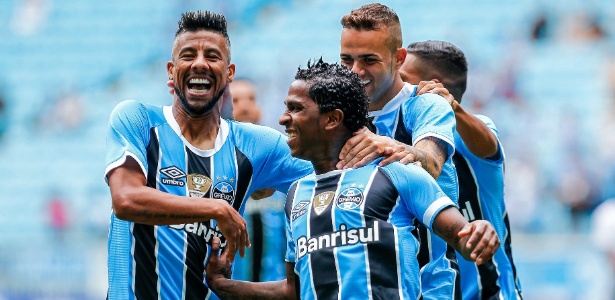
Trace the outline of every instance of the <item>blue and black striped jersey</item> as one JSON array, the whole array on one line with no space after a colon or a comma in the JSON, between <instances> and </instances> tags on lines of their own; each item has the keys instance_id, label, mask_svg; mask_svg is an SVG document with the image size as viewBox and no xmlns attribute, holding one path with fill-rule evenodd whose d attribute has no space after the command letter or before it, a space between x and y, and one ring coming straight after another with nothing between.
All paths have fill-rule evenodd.
<instances>
[{"instance_id":1,"label":"blue and black striped jersey","mask_svg":"<svg viewBox=\"0 0 615 300\"><path fill-rule=\"evenodd\" d=\"M288 248L285 260L295 263L295 271L298 275L299 294L302 299L420 299L419 267L416 258L419 243L411 233L416 218L430 228L436 215L444 208L455 205L442 191L431 176L418 166L395 163L380 168L375 162L360 168L335 171L319 175L309 175L293 184L288 194L286 204L287 234Z\"/></svg>"},{"instance_id":2,"label":"blue and black striped jersey","mask_svg":"<svg viewBox=\"0 0 615 300\"><path fill-rule=\"evenodd\" d=\"M181 134L179 126L175 120L170 106L160 107L128 100L119 104L111 114L107 136L106 176L113 169L123 164L129 155L140 164L148 186L175 195L203 198L215 198L227 200L239 213L243 212L245 203L254 190L264 188L273 188L286 192L293 181L313 172L311 164L305 161L292 158L284 135L271 128L221 119L220 127L214 149L202 150L190 145ZM214 221L209 221L167 226L152 226L121 220L112 213L108 245L109 299L218 299L206 286L204 273L212 237L221 235Z\"/></svg>"},{"instance_id":3,"label":"blue and black striped jersey","mask_svg":"<svg viewBox=\"0 0 615 300\"><path fill-rule=\"evenodd\" d=\"M390 137L408 145L414 145L423 138L430 137L438 139L447 146L448 155L437 182L441 188L453 201L457 201L458 194L457 177L452 157L455 150L453 132L455 128L455 116L450 106L442 97L431 94L416 95L416 86L406 83L401 91L380 110L370 112L375 133ZM420 240L419 264L422 269L421 276L423 295L424 299L461 299L458 266L454 249L446 244L443 240L417 221L415 233Z\"/></svg>"},{"instance_id":4,"label":"blue and black striped jersey","mask_svg":"<svg viewBox=\"0 0 615 300\"><path fill-rule=\"evenodd\" d=\"M478 266L473 262L467 261L459 255L459 264L461 272L461 281L463 300L494 299L521 299L521 289L512 256L510 228L504 200L504 165L505 159L504 150L498 138L498 153L493 157L485 159L475 156L467 147L457 132L455 132L455 142L457 150L453 158L455 163L459 181L459 209L468 221L481 220L487 220L493 225L502 244L491 260ZM486 116L476 115L497 137L498 133L494 123Z\"/></svg>"}]
</instances>

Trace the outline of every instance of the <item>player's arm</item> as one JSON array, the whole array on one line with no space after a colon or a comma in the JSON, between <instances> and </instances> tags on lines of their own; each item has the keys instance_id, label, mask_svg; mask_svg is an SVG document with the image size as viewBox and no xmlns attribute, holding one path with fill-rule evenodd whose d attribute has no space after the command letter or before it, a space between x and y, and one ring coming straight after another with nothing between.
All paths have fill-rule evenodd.
<instances>
[{"instance_id":1,"label":"player's arm","mask_svg":"<svg viewBox=\"0 0 615 300\"><path fill-rule=\"evenodd\" d=\"M427 137L418 141L414 147L400 142L388 137L378 135L365 128L353 134L353 137L348 140L341 150L337 167L339 169L350 167L354 168L362 166L379 157L384 157L379 165L383 166L398 160L401 164L415 163L421 166L431 175L436 179L439 177L447 157L448 147L446 143L434 137Z\"/></svg>"},{"instance_id":2,"label":"player's arm","mask_svg":"<svg viewBox=\"0 0 615 300\"><path fill-rule=\"evenodd\" d=\"M231 274L231 267L227 260L228 254L225 249L220 256L217 255L220 244L220 239L214 238L212 244L212 253L207 264L206 273L206 277L208 285L221 299L281 299L296 299L295 288L295 282L294 263L286 263L286 275L287 279L283 280L267 282L255 282L241 281L229 279Z\"/></svg>"},{"instance_id":3,"label":"player's arm","mask_svg":"<svg viewBox=\"0 0 615 300\"><path fill-rule=\"evenodd\" d=\"M237 211L224 200L216 199L206 199L178 196L163 192L146 186L146 179L139 165L132 157L128 156L124 164L110 171L108 175L108 181L111 193L113 210L117 218L134 222L153 225L163 225L189 223L215 219L222 233L226 238L228 243L227 247L234 255L238 249L242 258L244 255L244 249L250 245L245 221Z\"/></svg>"},{"instance_id":4,"label":"player's arm","mask_svg":"<svg viewBox=\"0 0 615 300\"><path fill-rule=\"evenodd\" d=\"M466 219L460 214L457 208L453 206L449 206L437 214L433 222L432 227L435 233L458 251L466 260L474 261L479 265L491 259L501 243L492 225L487 221L483 220L479 220L468 223Z\"/></svg>"},{"instance_id":5,"label":"player's arm","mask_svg":"<svg viewBox=\"0 0 615 300\"><path fill-rule=\"evenodd\" d=\"M423 94L428 92L440 95L446 99L451 106L455 115L457 131L469 150L475 155L481 158L486 158L494 156L498 150L498 142L495 133L488 128L485 123L475 116L464 109L441 83L433 81L421 81L418 86L417 91L417 95Z\"/></svg>"}]
</instances>

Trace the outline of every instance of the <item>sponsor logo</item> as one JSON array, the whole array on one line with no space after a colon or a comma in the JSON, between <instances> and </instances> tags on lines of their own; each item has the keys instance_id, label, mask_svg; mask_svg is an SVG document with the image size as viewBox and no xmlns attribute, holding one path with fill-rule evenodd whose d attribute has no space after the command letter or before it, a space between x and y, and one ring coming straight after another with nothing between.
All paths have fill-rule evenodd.
<instances>
[{"instance_id":1,"label":"sponsor logo","mask_svg":"<svg viewBox=\"0 0 615 300\"><path fill-rule=\"evenodd\" d=\"M226 247L226 239L222 235L218 227L214 229L211 228L209 223L201 222L195 222L194 223L171 225L168 227L178 230L183 230L188 233L194 234L204 239L206 243L210 244L213 237L218 237L221 241L221 247Z\"/></svg>"},{"instance_id":2,"label":"sponsor logo","mask_svg":"<svg viewBox=\"0 0 615 300\"><path fill-rule=\"evenodd\" d=\"M319 215L327 208L329 204L335 196L335 193L331 191L327 191L329 192L324 192L315 196L313 199L313 204L314 212L318 215Z\"/></svg>"},{"instance_id":3,"label":"sponsor logo","mask_svg":"<svg viewBox=\"0 0 615 300\"><path fill-rule=\"evenodd\" d=\"M360 189L353 187L349 187L351 188L347 188L340 193L335 203L337 207L343 210L351 210L361 206L364 200L363 194Z\"/></svg>"},{"instance_id":4,"label":"sponsor logo","mask_svg":"<svg viewBox=\"0 0 615 300\"><path fill-rule=\"evenodd\" d=\"M207 176L199 174L189 174L187 177L188 188L188 192L190 197L201 197L199 198L205 197L209 190L212 184L212 180Z\"/></svg>"},{"instance_id":5,"label":"sponsor logo","mask_svg":"<svg viewBox=\"0 0 615 300\"><path fill-rule=\"evenodd\" d=\"M160 169L160 173L168 177L161 178L161 183L165 184L166 185L172 185L179 186L183 187L185 184L184 180L179 180L187 175L182 171L182 170L175 166L171 166L166 168Z\"/></svg>"},{"instance_id":6,"label":"sponsor logo","mask_svg":"<svg viewBox=\"0 0 615 300\"><path fill-rule=\"evenodd\" d=\"M292 221L293 221L302 216L307 212L307 206L308 208L310 202L308 201L301 201L295 205L292 209L291 211L291 215Z\"/></svg>"},{"instance_id":7,"label":"sponsor logo","mask_svg":"<svg viewBox=\"0 0 615 300\"><path fill-rule=\"evenodd\" d=\"M366 244L372 242L379 242L380 238L379 225L378 221L374 221L370 227L347 228L347 224L341 224L338 231L331 232L332 233L310 238L303 236L299 237L296 242L297 259L321 249L350 245L354 245L358 243Z\"/></svg>"},{"instance_id":8,"label":"sponsor logo","mask_svg":"<svg viewBox=\"0 0 615 300\"><path fill-rule=\"evenodd\" d=\"M212 198L222 199L226 201L231 205L234 201L234 189L232 185L226 182L220 182L215 185L213 189Z\"/></svg>"}]
</instances>

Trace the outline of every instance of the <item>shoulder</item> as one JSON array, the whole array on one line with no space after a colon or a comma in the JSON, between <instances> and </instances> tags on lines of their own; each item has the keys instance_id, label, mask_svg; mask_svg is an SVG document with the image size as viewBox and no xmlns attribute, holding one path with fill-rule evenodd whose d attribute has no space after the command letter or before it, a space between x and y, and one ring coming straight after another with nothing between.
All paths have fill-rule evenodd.
<instances>
[{"instance_id":1,"label":"shoulder","mask_svg":"<svg viewBox=\"0 0 615 300\"><path fill-rule=\"evenodd\" d=\"M399 184L407 182L411 180L428 180L432 177L423 168L411 163L405 165L398 162L394 162L392 163L380 168L394 183Z\"/></svg>"},{"instance_id":2,"label":"shoulder","mask_svg":"<svg viewBox=\"0 0 615 300\"><path fill-rule=\"evenodd\" d=\"M494 124L493 120L486 116L485 115L475 114L474 116L480 120L484 123L490 128L492 129L496 129L495 122Z\"/></svg>"},{"instance_id":3,"label":"shoulder","mask_svg":"<svg viewBox=\"0 0 615 300\"><path fill-rule=\"evenodd\" d=\"M150 112L154 112L158 111L162 112L162 107L156 106L149 104L144 103L134 100L124 100L117 104L114 108L111 113L111 117L120 117L120 118L124 117L145 116L149 114Z\"/></svg>"}]
</instances>

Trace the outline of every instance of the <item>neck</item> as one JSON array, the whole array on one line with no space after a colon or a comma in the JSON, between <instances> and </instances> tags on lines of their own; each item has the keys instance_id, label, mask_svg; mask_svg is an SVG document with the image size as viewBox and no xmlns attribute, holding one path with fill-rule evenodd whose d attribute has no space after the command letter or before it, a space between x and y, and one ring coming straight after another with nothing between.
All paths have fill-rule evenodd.
<instances>
[{"instance_id":1,"label":"neck","mask_svg":"<svg viewBox=\"0 0 615 300\"><path fill-rule=\"evenodd\" d=\"M178 107L178 105L173 105L173 116L177 122L180 128L182 136L192 145L200 149L205 150L213 149L220 125L220 114L219 109L215 108L205 115L196 117L190 115L186 112Z\"/></svg>"},{"instance_id":2,"label":"neck","mask_svg":"<svg viewBox=\"0 0 615 300\"><path fill-rule=\"evenodd\" d=\"M319 153L323 153L323 155L315 159L311 160L312 164L317 175L326 173L337 169L336 166L339 161L339 155L343 147L348 139L352 137L352 133L349 133L339 138L334 138L327 142L322 142L323 147L322 151L318 151Z\"/></svg>"},{"instance_id":3,"label":"neck","mask_svg":"<svg viewBox=\"0 0 615 300\"><path fill-rule=\"evenodd\" d=\"M398 73L391 86L383 96L378 99L369 103L368 111L375 111L380 110L389 102L397 96L402 89L404 85L404 83Z\"/></svg>"}]
</instances>

